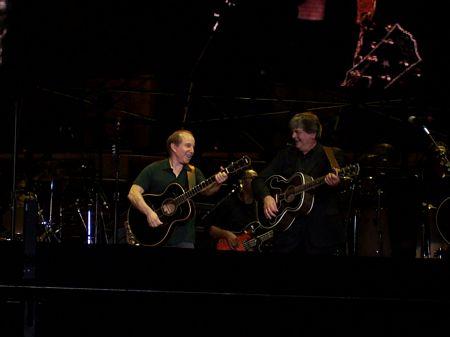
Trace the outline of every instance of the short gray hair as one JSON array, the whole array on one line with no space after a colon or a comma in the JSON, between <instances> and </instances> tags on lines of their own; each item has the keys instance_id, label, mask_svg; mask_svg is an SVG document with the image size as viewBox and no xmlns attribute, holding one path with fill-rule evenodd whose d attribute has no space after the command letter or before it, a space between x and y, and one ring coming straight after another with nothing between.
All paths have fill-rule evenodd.
<instances>
[{"instance_id":1,"label":"short gray hair","mask_svg":"<svg viewBox=\"0 0 450 337\"><path fill-rule=\"evenodd\" d=\"M298 128L303 130L308 133L316 133L316 139L320 139L322 132L322 126L318 117L314 113L310 112L297 113L297 114L293 116L289 122L289 126L291 130Z\"/></svg>"}]
</instances>

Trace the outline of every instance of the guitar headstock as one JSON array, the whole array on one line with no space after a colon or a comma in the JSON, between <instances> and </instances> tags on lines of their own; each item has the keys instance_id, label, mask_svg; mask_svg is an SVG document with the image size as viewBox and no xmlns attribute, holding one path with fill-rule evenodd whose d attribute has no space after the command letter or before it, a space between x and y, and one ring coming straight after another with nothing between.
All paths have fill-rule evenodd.
<instances>
[{"instance_id":1,"label":"guitar headstock","mask_svg":"<svg viewBox=\"0 0 450 337\"><path fill-rule=\"evenodd\" d=\"M233 174L245 168L249 167L251 163L251 159L247 156L243 156L238 160L233 162L224 169L224 171L228 174Z\"/></svg>"},{"instance_id":2,"label":"guitar headstock","mask_svg":"<svg viewBox=\"0 0 450 337\"><path fill-rule=\"evenodd\" d=\"M358 163L356 164L352 164L339 169L337 173L338 173L339 177L352 178L353 178L359 175L360 169L360 167Z\"/></svg>"}]
</instances>

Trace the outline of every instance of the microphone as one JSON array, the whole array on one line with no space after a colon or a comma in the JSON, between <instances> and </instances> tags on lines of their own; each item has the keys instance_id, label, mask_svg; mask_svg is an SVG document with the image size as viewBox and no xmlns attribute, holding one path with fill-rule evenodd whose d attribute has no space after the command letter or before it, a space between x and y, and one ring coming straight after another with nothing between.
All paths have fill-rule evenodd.
<instances>
[{"instance_id":1,"label":"microphone","mask_svg":"<svg viewBox=\"0 0 450 337\"><path fill-rule=\"evenodd\" d=\"M418 116L410 115L407 120L410 124L415 125L421 125L428 124L432 123L434 119L433 118L432 116L416 117Z\"/></svg>"}]
</instances>

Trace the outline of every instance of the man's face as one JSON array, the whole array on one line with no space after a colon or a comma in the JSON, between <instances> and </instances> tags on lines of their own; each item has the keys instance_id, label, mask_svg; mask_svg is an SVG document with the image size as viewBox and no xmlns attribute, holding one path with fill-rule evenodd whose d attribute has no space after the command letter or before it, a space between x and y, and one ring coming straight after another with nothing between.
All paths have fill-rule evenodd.
<instances>
[{"instance_id":1,"label":"man's face","mask_svg":"<svg viewBox=\"0 0 450 337\"><path fill-rule=\"evenodd\" d=\"M294 140L296 148L298 149L305 154L313 148L314 148L317 143L316 138L316 133L308 133L303 130L304 129L298 128L296 128L292 130L292 139Z\"/></svg>"},{"instance_id":2,"label":"man's face","mask_svg":"<svg viewBox=\"0 0 450 337\"><path fill-rule=\"evenodd\" d=\"M257 172L246 175L242 180L242 187L245 192L247 192L251 193L252 186L251 185L253 179L258 175L255 173Z\"/></svg>"},{"instance_id":3,"label":"man's face","mask_svg":"<svg viewBox=\"0 0 450 337\"><path fill-rule=\"evenodd\" d=\"M180 135L182 140L181 140L180 144L177 145L173 143L171 145L172 150L176 161L177 161L182 164L188 164L194 154L195 140L193 136L191 134L187 133L181 133Z\"/></svg>"}]
</instances>

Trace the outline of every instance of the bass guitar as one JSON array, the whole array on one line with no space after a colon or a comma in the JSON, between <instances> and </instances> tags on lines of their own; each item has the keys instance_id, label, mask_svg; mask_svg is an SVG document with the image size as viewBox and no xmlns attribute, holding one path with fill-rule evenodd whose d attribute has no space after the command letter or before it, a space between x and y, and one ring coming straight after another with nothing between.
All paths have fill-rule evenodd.
<instances>
[{"instance_id":1,"label":"bass guitar","mask_svg":"<svg viewBox=\"0 0 450 337\"><path fill-rule=\"evenodd\" d=\"M191 199L200 192L209 187L215 182L215 176L211 176L186 192L181 185L174 183L168 185L164 192L160 194L143 194L143 198L147 205L155 211L163 225L155 227L149 227L146 216L133 206L129 207L127 216L128 220L128 229L133 241L137 244L152 247L159 246L166 242L173 230L176 223L188 220L194 214L194 205ZM226 167L223 171L229 175L233 174L244 168L248 167L251 163L250 157L245 156Z\"/></svg>"},{"instance_id":2,"label":"bass guitar","mask_svg":"<svg viewBox=\"0 0 450 337\"><path fill-rule=\"evenodd\" d=\"M238 243L235 245L230 245L229 241L225 238L219 239L216 245L216 250L224 250L247 251L259 251L259 252L263 251L263 247L267 244L267 241L273 238L274 234L274 230L271 229L269 230L264 229L263 233L259 234L261 228L262 228L258 222L256 222L260 227L247 226L247 228L241 232L236 234Z\"/></svg>"},{"instance_id":3,"label":"bass guitar","mask_svg":"<svg viewBox=\"0 0 450 337\"><path fill-rule=\"evenodd\" d=\"M275 199L278 210L277 215L271 219L267 219L264 214L264 202L258 202L257 209L257 218L262 227L269 229L273 228L277 226L279 230L285 231L289 228L298 215L306 215L310 213L314 204L314 195L308 192L324 184L326 175L315 179L310 176L299 172L297 172L287 179L279 175L274 175L268 178L265 182L269 189L270 195ZM353 164L340 169L336 169L336 174L340 177L352 178L358 175L360 170L359 164Z\"/></svg>"}]
</instances>

